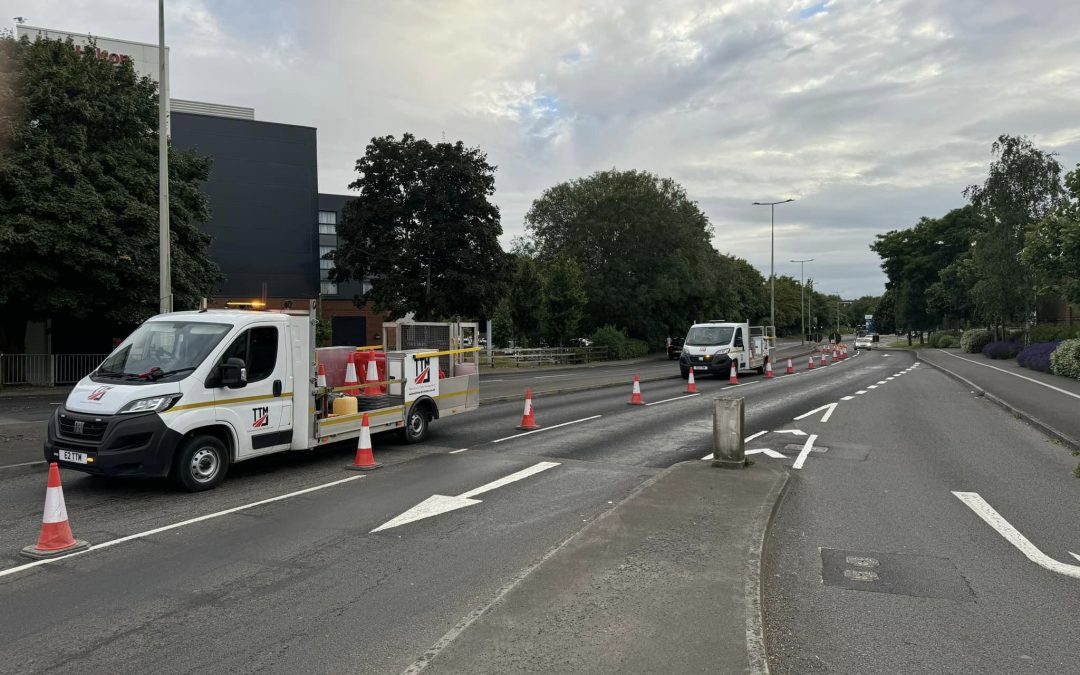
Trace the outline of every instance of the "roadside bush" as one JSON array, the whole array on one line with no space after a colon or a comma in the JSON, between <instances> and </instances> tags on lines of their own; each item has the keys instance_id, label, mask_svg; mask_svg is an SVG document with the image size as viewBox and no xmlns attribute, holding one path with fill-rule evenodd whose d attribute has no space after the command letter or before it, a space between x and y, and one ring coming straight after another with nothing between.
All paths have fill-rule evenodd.
<instances>
[{"instance_id":1,"label":"roadside bush","mask_svg":"<svg viewBox=\"0 0 1080 675\"><path fill-rule=\"evenodd\" d=\"M1051 373L1080 380L1080 339L1071 339L1062 342L1050 356Z\"/></svg>"},{"instance_id":2,"label":"roadside bush","mask_svg":"<svg viewBox=\"0 0 1080 675\"><path fill-rule=\"evenodd\" d=\"M1021 329L1017 329L1015 330L1009 330L1005 332L1005 341L1010 342L1023 342L1024 336L1024 331Z\"/></svg>"},{"instance_id":3,"label":"roadside bush","mask_svg":"<svg viewBox=\"0 0 1080 675\"><path fill-rule=\"evenodd\" d=\"M625 348L626 341L629 339L623 330L611 325L606 325L595 330L591 338L593 342L593 346L600 347L608 347L608 357L616 360Z\"/></svg>"},{"instance_id":4,"label":"roadside bush","mask_svg":"<svg viewBox=\"0 0 1080 675\"><path fill-rule=\"evenodd\" d=\"M956 340L953 336L949 335L943 335L938 338L936 348L951 348L956 344Z\"/></svg>"},{"instance_id":5,"label":"roadside bush","mask_svg":"<svg viewBox=\"0 0 1080 675\"><path fill-rule=\"evenodd\" d=\"M985 357L993 359L1015 359L1023 348L1022 343L1014 341L993 341L985 345L981 351Z\"/></svg>"},{"instance_id":6,"label":"roadside bush","mask_svg":"<svg viewBox=\"0 0 1080 675\"><path fill-rule=\"evenodd\" d=\"M627 338L624 344L623 351L619 358L626 359L642 357L647 355L649 351L649 347L648 343L642 340L631 338Z\"/></svg>"},{"instance_id":7,"label":"roadside bush","mask_svg":"<svg viewBox=\"0 0 1080 675\"><path fill-rule=\"evenodd\" d=\"M1032 342L1042 342L1059 341L1077 338L1080 338L1080 326L1061 326L1054 324L1041 324L1032 328L1031 333L1031 338Z\"/></svg>"},{"instance_id":8,"label":"roadside bush","mask_svg":"<svg viewBox=\"0 0 1080 675\"><path fill-rule=\"evenodd\" d=\"M980 353L985 346L991 341L991 334L988 330L982 329L972 329L964 332L961 337L960 342L961 350L967 353Z\"/></svg>"},{"instance_id":9,"label":"roadside bush","mask_svg":"<svg viewBox=\"0 0 1080 675\"><path fill-rule=\"evenodd\" d=\"M1017 361L1020 366L1046 373L1050 373L1050 358L1053 353L1061 343L1061 341L1054 341L1031 344L1020 352L1017 357Z\"/></svg>"}]
</instances>

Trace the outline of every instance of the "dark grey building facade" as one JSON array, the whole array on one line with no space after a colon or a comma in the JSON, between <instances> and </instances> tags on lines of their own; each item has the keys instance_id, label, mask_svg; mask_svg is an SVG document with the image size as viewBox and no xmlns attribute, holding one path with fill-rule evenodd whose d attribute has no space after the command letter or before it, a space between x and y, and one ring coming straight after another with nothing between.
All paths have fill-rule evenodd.
<instances>
[{"instance_id":1,"label":"dark grey building facade","mask_svg":"<svg viewBox=\"0 0 1080 675\"><path fill-rule=\"evenodd\" d=\"M172 143L178 148L194 150L212 159L211 175L204 188L210 203L211 217L201 228L213 237L210 253L225 275L217 296L228 299L275 298L300 299L319 297L319 236L313 224L317 222L319 206L316 137L315 128L212 115L173 111L171 118Z\"/></svg>"}]
</instances>

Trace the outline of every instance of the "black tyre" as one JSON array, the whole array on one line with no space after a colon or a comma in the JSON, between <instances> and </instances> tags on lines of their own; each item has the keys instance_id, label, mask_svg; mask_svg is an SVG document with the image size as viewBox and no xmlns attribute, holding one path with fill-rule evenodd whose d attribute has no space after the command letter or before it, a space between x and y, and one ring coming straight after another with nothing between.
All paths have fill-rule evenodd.
<instances>
[{"instance_id":1,"label":"black tyre","mask_svg":"<svg viewBox=\"0 0 1080 675\"><path fill-rule=\"evenodd\" d=\"M217 486L225 477L229 464L229 453L224 443L215 437L207 435L198 435L190 438L183 442L178 449L170 477L177 486L190 492L209 490Z\"/></svg>"},{"instance_id":2,"label":"black tyre","mask_svg":"<svg viewBox=\"0 0 1080 675\"><path fill-rule=\"evenodd\" d=\"M408 443L413 444L418 443L426 439L429 432L430 416L427 410L422 406L416 406L414 405L410 411L403 431L404 440Z\"/></svg>"}]
</instances>

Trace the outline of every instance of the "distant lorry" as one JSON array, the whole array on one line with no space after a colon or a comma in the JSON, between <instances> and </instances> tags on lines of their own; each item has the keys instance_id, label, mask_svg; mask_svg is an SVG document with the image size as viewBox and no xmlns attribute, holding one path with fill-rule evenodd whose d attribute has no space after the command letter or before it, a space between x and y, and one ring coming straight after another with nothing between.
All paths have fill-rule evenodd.
<instances>
[{"instance_id":1,"label":"distant lorry","mask_svg":"<svg viewBox=\"0 0 1080 675\"><path fill-rule=\"evenodd\" d=\"M686 379L692 368L696 376L706 374L728 377L733 363L738 371L753 370L763 374L767 360L771 358L776 329L771 326L750 326L747 322L741 323L717 320L693 325L687 333L683 343L679 364L682 377Z\"/></svg>"},{"instance_id":2,"label":"distant lorry","mask_svg":"<svg viewBox=\"0 0 1080 675\"><path fill-rule=\"evenodd\" d=\"M250 311L232 309L169 313L152 317L136 329L91 374L81 380L50 419L44 449L45 460L92 474L141 477L169 477L189 492L210 489L222 482L230 464L273 453L307 450L359 437L364 412L368 415L372 433L399 429L408 443L425 439L431 421L479 408L478 348L461 348L466 338L477 339L477 324L401 323L384 325L383 348L362 347L380 381L344 387L348 353L361 354L355 347L314 348L316 319L313 302L306 310ZM327 386L318 386L317 367L324 364Z\"/></svg>"}]
</instances>

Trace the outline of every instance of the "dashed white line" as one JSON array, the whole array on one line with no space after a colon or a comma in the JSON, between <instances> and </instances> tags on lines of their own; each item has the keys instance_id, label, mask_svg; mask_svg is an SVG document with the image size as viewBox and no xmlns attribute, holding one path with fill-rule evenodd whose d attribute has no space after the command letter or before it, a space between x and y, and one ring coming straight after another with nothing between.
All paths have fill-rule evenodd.
<instances>
[{"instance_id":1,"label":"dashed white line","mask_svg":"<svg viewBox=\"0 0 1080 675\"><path fill-rule=\"evenodd\" d=\"M878 385L870 385L869 384L868 389L874 389L878 388Z\"/></svg>"},{"instance_id":2,"label":"dashed white line","mask_svg":"<svg viewBox=\"0 0 1080 675\"><path fill-rule=\"evenodd\" d=\"M808 455L812 451L813 444L817 437L817 434L811 434L808 438L796 459L793 465L792 469L801 469L805 462Z\"/></svg>"},{"instance_id":3,"label":"dashed white line","mask_svg":"<svg viewBox=\"0 0 1080 675\"><path fill-rule=\"evenodd\" d=\"M896 379L892 376L890 376L885 379L888 381L890 381Z\"/></svg>"},{"instance_id":4,"label":"dashed white line","mask_svg":"<svg viewBox=\"0 0 1080 675\"><path fill-rule=\"evenodd\" d=\"M842 401L849 401L853 399L854 397L849 395L841 398Z\"/></svg>"},{"instance_id":5,"label":"dashed white line","mask_svg":"<svg viewBox=\"0 0 1080 675\"><path fill-rule=\"evenodd\" d=\"M699 396L699 393L692 393L672 398L645 404L646 407L657 405L673 401Z\"/></svg>"},{"instance_id":6,"label":"dashed white line","mask_svg":"<svg viewBox=\"0 0 1080 675\"><path fill-rule=\"evenodd\" d=\"M452 451L451 450L449 454L457 454L465 452L467 448Z\"/></svg>"},{"instance_id":7,"label":"dashed white line","mask_svg":"<svg viewBox=\"0 0 1080 675\"><path fill-rule=\"evenodd\" d=\"M885 380L881 380L876 383L878 385L882 385L886 383L886 381Z\"/></svg>"},{"instance_id":8,"label":"dashed white line","mask_svg":"<svg viewBox=\"0 0 1080 675\"><path fill-rule=\"evenodd\" d=\"M539 429L538 429L491 441L493 443L498 443L550 430L599 418L602 415L596 415L588 417Z\"/></svg>"},{"instance_id":9,"label":"dashed white line","mask_svg":"<svg viewBox=\"0 0 1080 675\"><path fill-rule=\"evenodd\" d=\"M857 395L863 395L869 392L866 391L868 390L859 390L854 393Z\"/></svg>"}]
</instances>

